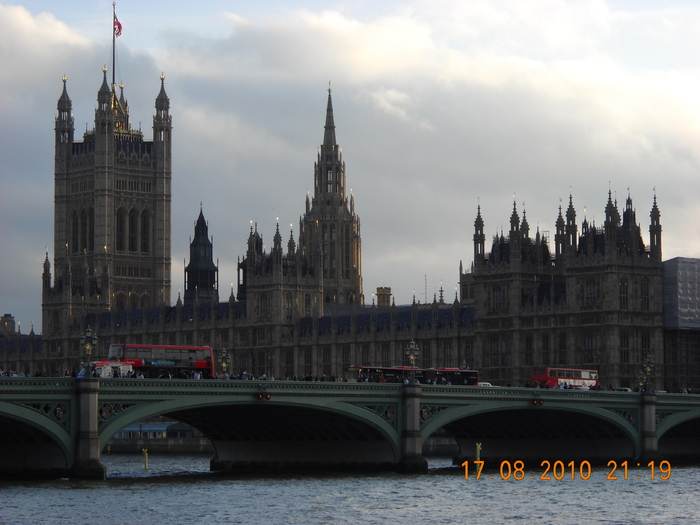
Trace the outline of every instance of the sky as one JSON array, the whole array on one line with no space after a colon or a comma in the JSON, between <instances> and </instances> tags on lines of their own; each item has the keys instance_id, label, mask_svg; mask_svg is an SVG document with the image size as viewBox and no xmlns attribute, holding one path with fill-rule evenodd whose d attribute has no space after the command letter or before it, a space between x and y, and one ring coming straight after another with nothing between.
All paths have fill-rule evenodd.
<instances>
[{"instance_id":1,"label":"sky","mask_svg":"<svg viewBox=\"0 0 700 525\"><path fill-rule=\"evenodd\" d=\"M558 210L572 199L580 226L584 218L602 227L609 190L622 211L629 194L646 244L654 195L661 212L663 258L700 257L700 4L680 1L440 0L390 1L144 1L120 0L115 8L124 31L117 41L116 80L124 83L133 127L141 126L148 141L162 72L173 118L172 301L183 286L183 271L201 204L218 261L221 300L228 298L253 220L269 250L278 220L285 244L292 224L296 240L307 191L313 192L313 168L323 138L328 82L332 82L336 136L345 158L347 187L352 190L362 229L362 274L367 305L377 287L391 286L396 304L431 301L443 286L446 300L453 301L461 262L467 270L473 259L474 218L480 205L489 251L492 237L508 230L514 203L521 219L525 211L531 230L553 237ZM41 330L41 274L47 246L53 263L53 124L65 74L79 141L86 121L91 130L103 65L111 68L112 4L106 0L43 1L0 5L0 314L13 314L23 333Z\"/></svg>"}]
</instances>

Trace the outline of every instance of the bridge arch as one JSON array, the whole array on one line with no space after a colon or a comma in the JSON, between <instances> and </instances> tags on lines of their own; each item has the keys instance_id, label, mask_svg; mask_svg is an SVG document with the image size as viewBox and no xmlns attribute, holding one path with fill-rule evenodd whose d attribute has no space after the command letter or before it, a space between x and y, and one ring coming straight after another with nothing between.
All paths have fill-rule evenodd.
<instances>
[{"instance_id":1,"label":"bridge arch","mask_svg":"<svg viewBox=\"0 0 700 525\"><path fill-rule=\"evenodd\" d=\"M74 461L74 446L71 434L62 424L48 417L40 410L24 405L0 401L0 462L3 466L3 472L43 471L48 475L64 472L72 466ZM47 410L61 410L60 405L46 405Z\"/></svg>"},{"instance_id":2,"label":"bridge arch","mask_svg":"<svg viewBox=\"0 0 700 525\"><path fill-rule=\"evenodd\" d=\"M398 422L382 413L354 403L321 397L306 399L302 402L297 398L278 395L260 398L252 395L234 396L206 395L189 396L185 399L179 395L152 400L109 413L109 418L102 418L99 431L101 448L104 448L111 437L120 430L139 421L156 416L166 416L189 425L203 433L213 444L216 453L211 468L218 470L259 464L289 466L300 464L362 464L393 465L401 459L401 447ZM389 405L386 409L391 415L398 411Z\"/></svg>"},{"instance_id":3,"label":"bridge arch","mask_svg":"<svg viewBox=\"0 0 700 525\"><path fill-rule=\"evenodd\" d=\"M585 408L549 401L543 405L533 404L524 404L521 399L510 402L482 400L478 403L454 407L445 407L434 414L429 414L420 432L424 440L441 428L458 443L460 457L466 458L475 457L477 443L482 443L481 458L513 457L524 458L598 460L637 457L641 454L641 444L636 427L636 417L631 421L612 411L599 407L589 406ZM423 408L424 420L427 413Z\"/></svg>"},{"instance_id":4,"label":"bridge arch","mask_svg":"<svg viewBox=\"0 0 700 525\"><path fill-rule=\"evenodd\" d=\"M689 410L676 412L663 418L663 411L657 412L659 419L656 430L657 434L659 456L663 458L676 457L691 459L700 457L700 408L696 408Z\"/></svg>"}]
</instances>

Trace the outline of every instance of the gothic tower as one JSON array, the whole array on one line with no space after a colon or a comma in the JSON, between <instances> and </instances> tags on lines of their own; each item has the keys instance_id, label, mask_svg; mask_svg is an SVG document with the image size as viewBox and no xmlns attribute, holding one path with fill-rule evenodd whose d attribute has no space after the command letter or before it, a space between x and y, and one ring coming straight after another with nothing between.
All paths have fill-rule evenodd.
<instances>
[{"instance_id":1,"label":"gothic tower","mask_svg":"<svg viewBox=\"0 0 700 525\"><path fill-rule=\"evenodd\" d=\"M314 195L310 204L307 195L306 212L301 221L300 245L303 256L307 257L311 264L322 272L324 303L364 303L362 288L360 221L354 211L354 196L350 196L349 203L346 190L346 170L341 150L336 141L331 91L329 86L324 136L314 168Z\"/></svg>"},{"instance_id":2,"label":"gothic tower","mask_svg":"<svg viewBox=\"0 0 700 525\"><path fill-rule=\"evenodd\" d=\"M194 304L196 300L207 302L218 301L218 269L213 260L213 243L208 236L208 226L204 218L202 208L195 226L195 235L190 244L190 261L185 270L185 287L184 304Z\"/></svg>"},{"instance_id":3,"label":"gothic tower","mask_svg":"<svg viewBox=\"0 0 700 525\"><path fill-rule=\"evenodd\" d=\"M171 243L171 119L162 76L153 119L153 141L145 140L141 130L132 129L129 119L129 110L122 84L118 95L116 85L108 86L106 66L98 93L93 130L85 131L82 141L75 141L71 101L63 77L63 90L58 102L55 126L54 266L53 285L47 253L42 277L43 331L48 351L59 351L62 343L64 351L74 352L77 342L64 339L77 335L65 333L69 327L78 334L90 324L99 331L98 317L114 310L143 309L169 303L171 283L170 267ZM81 324L80 318L89 320Z\"/></svg>"}]
</instances>

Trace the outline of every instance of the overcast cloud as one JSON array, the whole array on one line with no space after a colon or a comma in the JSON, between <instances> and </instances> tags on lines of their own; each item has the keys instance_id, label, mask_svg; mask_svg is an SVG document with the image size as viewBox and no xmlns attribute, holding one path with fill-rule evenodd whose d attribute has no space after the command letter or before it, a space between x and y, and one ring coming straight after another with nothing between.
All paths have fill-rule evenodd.
<instances>
[{"instance_id":1,"label":"overcast cloud","mask_svg":"<svg viewBox=\"0 0 700 525\"><path fill-rule=\"evenodd\" d=\"M602 226L609 188L622 209L629 190L647 243L650 211L655 189L662 216L664 258L700 256L700 177L700 7L684 2L445 1L377 2L140 2L125 0L116 5L124 34L117 41L117 82L124 81L133 127L141 125L150 140L154 103L163 71L173 119L173 293L183 286L183 267L201 201L219 263L221 298L226 299L253 219L269 248L278 216L285 244L292 224L295 240L307 190L312 190L314 161L322 140L328 82L332 81L337 141L341 145L362 228L364 294L368 305L377 286L391 286L398 305L411 302L414 289L418 300L430 300L443 283L448 301L453 299L461 260L468 269L473 257L473 222L480 203L488 238L508 228L514 197L521 219L524 208L532 231L553 232L559 204L566 205L571 191L580 224L584 216ZM87 121L91 129L103 65L111 66L111 2L96 0L62 4L38 1L17 5L0 4L0 222L0 313L12 313L27 333L31 320L40 331L42 265L46 246L53 264L53 123L65 73L79 141Z\"/></svg>"}]
</instances>

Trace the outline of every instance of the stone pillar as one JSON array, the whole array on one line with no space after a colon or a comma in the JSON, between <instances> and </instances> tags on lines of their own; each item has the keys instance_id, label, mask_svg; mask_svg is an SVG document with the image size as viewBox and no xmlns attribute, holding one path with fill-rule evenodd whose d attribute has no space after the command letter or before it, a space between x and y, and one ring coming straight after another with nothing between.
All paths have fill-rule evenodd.
<instances>
[{"instance_id":1,"label":"stone pillar","mask_svg":"<svg viewBox=\"0 0 700 525\"><path fill-rule=\"evenodd\" d=\"M106 476L106 469L100 462L101 449L98 431L98 402L99 380L95 378L81 378L76 381L76 388L78 396L78 431L76 436L74 464L72 468L72 477L83 479L95 479L104 480Z\"/></svg>"},{"instance_id":2,"label":"stone pillar","mask_svg":"<svg viewBox=\"0 0 700 525\"><path fill-rule=\"evenodd\" d=\"M658 455L658 440L656 430L656 408L657 398L655 394L645 392L641 394L641 419L640 423L641 429L641 449L642 457L652 459Z\"/></svg>"},{"instance_id":3,"label":"stone pillar","mask_svg":"<svg viewBox=\"0 0 700 525\"><path fill-rule=\"evenodd\" d=\"M422 455L422 440L420 428L420 409L421 387L419 384L406 384L403 390L402 405L403 418L401 439L402 457L397 470L407 473L422 473L427 472L428 468L427 462Z\"/></svg>"}]
</instances>

